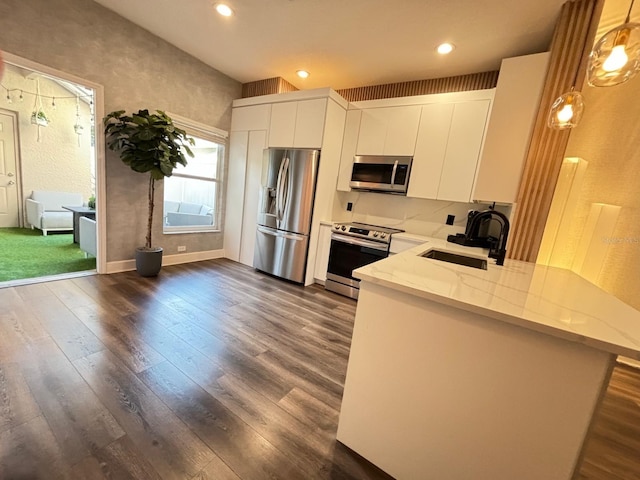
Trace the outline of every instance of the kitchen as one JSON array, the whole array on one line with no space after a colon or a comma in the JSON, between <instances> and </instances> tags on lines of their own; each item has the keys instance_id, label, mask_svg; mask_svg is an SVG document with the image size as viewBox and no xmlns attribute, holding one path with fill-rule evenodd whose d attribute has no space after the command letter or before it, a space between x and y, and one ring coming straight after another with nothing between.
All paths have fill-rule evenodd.
<instances>
[{"instance_id":1,"label":"kitchen","mask_svg":"<svg viewBox=\"0 0 640 480\"><path fill-rule=\"evenodd\" d=\"M442 204L426 200L381 195L377 194L350 192L341 192L324 199L322 208L328 213L319 220L329 223L325 227L331 228L332 221L352 220L360 220L377 225L388 223L388 219L393 219L393 223L404 223L399 227L408 231L426 235L430 234L438 229L444 229L443 233L460 233L464 228L467 210L479 207L474 204L450 205L441 209ZM454 214L457 223L449 232L445 222L448 214ZM254 135L250 134L248 139L252 148L260 143L257 139L260 134ZM315 245L319 245L320 228L324 225L318 222L317 227L318 238ZM355 209L350 212L346 209L351 201ZM339 116L339 111L332 107L332 115ZM317 182L324 181L321 172ZM321 145L322 154L325 155L326 149ZM404 224L413 224L409 229ZM406 212L401 212L406 205ZM318 247L313 251L318 253ZM255 179L246 179L251 182ZM315 268L313 273L315 279Z\"/></svg>"}]
</instances>

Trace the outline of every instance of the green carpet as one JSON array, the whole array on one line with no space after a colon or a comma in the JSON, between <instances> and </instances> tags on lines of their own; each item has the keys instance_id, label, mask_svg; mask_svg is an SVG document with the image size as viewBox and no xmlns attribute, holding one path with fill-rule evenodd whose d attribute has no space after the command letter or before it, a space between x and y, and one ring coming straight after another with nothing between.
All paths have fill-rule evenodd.
<instances>
[{"instance_id":1,"label":"green carpet","mask_svg":"<svg viewBox=\"0 0 640 480\"><path fill-rule=\"evenodd\" d=\"M65 233L59 234L50 232L47 236L43 236L41 231L21 228L0 228L0 281L4 281L22 279L95 269L95 258L85 258L78 245L73 243L73 235Z\"/></svg>"}]
</instances>

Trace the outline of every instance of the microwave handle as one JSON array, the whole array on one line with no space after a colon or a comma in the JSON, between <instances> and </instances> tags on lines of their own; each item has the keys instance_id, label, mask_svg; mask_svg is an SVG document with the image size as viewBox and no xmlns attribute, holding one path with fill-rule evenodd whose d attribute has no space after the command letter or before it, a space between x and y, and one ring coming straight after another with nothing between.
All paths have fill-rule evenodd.
<instances>
[{"instance_id":1,"label":"microwave handle","mask_svg":"<svg viewBox=\"0 0 640 480\"><path fill-rule=\"evenodd\" d=\"M395 179L397 171L398 164L398 160L397 159L394 163L393 170L392 169L391 184L392 186L395 185Z\"/></svg>"}]
</instances>

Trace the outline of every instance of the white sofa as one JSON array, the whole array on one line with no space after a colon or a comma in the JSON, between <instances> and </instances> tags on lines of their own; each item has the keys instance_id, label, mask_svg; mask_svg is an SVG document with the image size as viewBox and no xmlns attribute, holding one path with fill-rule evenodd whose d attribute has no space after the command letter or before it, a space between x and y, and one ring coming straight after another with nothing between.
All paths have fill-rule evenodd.
<instances>
[{"instance_id":1,"label":"white sofa","mask_svg":"<svg viewBox=\"0 0 640 480\"><path fill-rule=\"evenodd\" d=\"M164 211L165 225L170 226L192 226L213 225L213 208L203 204L199 204L184 202L164 201Z\"/></svg>"},{"instance_id":2,"label":"white sofa","mask_svg":"<svg viewBox=\"0 0 640 480\"><path fill-rule=\"evenodd\" d=\"M83 198L81 193L61 192L36 190L32 192L31 198L26 200L26 211L27 223L32 227L30 229L39 228L46 237L48 231L68 231L73 230L73 213L62 208L62 206L83 206Z\"/></svg>"},{"instance_id":3,"label":"white sofa","mask_svg":"<svg viewBox=\"0 0 640 480\"><path fill-rule=\"evenodd\" d=\"M79 246L81 250L85 252L85 256L92 255L90 256L97 257L96 236L96 221L85 216L79 218Z\"/></svg>"}]
</instances>

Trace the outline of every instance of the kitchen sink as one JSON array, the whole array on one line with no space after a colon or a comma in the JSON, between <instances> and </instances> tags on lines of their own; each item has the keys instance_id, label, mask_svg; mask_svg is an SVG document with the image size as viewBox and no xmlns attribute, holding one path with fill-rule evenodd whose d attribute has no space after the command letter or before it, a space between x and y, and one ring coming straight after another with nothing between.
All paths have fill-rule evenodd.
<instances>
[{"instance_id":1,"label":"kitchen sink","mask_svg":"<svg viewBox=\"0 0 640 480\"><path fill-rule=\"evenodd\" d=\"M423 257L470 267L487 270L487 260L482 258L470 257L439 250L432 249L420 255Z\"/></svg>"}]
</instances>

